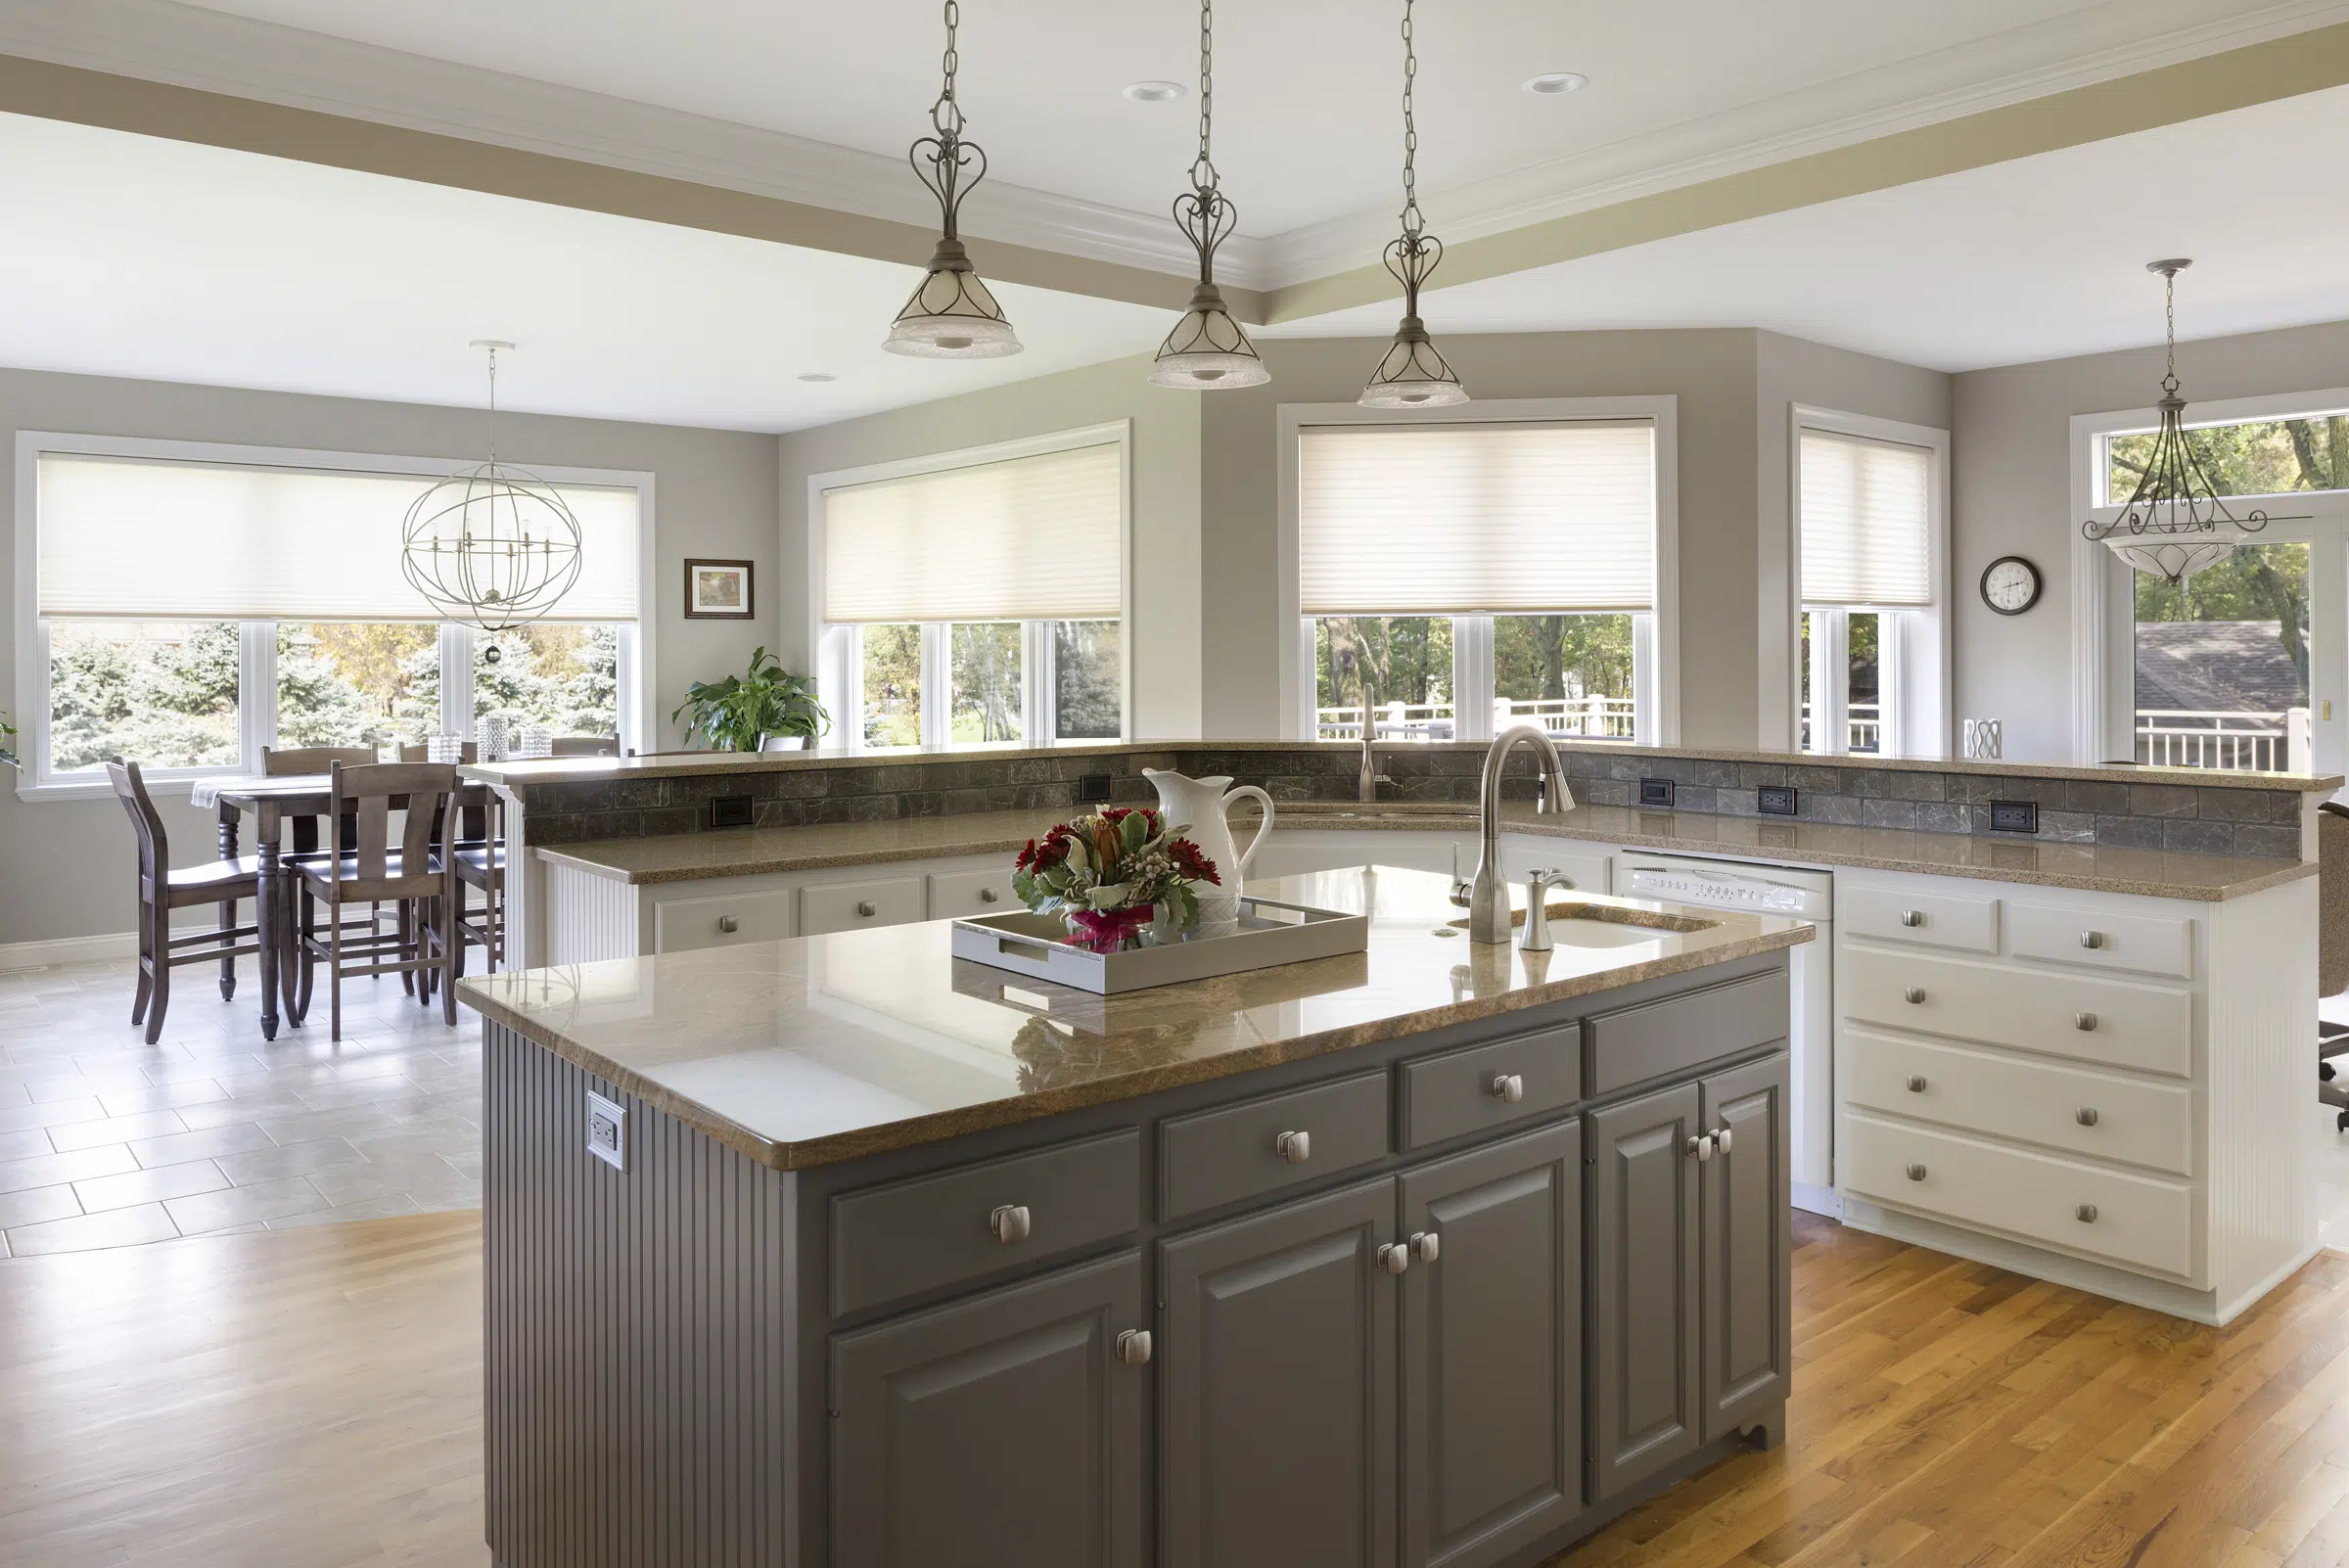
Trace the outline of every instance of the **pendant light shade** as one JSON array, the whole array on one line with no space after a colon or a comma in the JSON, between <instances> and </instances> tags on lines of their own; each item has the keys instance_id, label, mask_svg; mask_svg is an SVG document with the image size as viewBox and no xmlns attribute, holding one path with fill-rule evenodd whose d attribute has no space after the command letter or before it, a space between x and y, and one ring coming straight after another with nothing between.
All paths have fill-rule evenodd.
<instances>
[{"instance_id":1,"label":"pendant light shade","mask_svg":"<svg viewBox=\"0 0 2349 1568\"><path fill-rule=\"evenodd\" d=\"M1419 313L1419 295L1423 284L1441 262L1442 241L1427 233L1415 194L1416 136L1414 103L1416 61L1411 0L1405 0L1402 32L1405 54L1403 112L1405 133L1404 195L1401 235L1386 247L1383 263L1405 288L1405 314L1390 346L1358 400L1361 406L1376 408L1423 408L1455 405L1470 400L1462 382L1428 335Z\"/></svg>"},{"instance_id":2,"label":"pendant light shade","mask_svg":"<svg viewBox=\"0 0 2349 1568\"><path fill-rule=\"evenodd\" d=\"M1236 209L1222 194L1211 155L1213 83L1212 61L1212 0L1203 0L1200 24L1200 121L1198 153L1190 171L1192 189L1175 199L1173 215L1199 256L1200 276L1186 309L1159 347L1147 379L1152 385L1190 390L1222 390L1267 383L1270 374L1241 325L1230 315L1213 279L1214 252L1236 224Z\"/></svg>"},{"instance_id":3,"label":"pendant light shade","mask_svg":"<svg viewBox=\"0 0 2349 1568\"><path fill-rule=\"evenodd\" d=\"M946 43L943 61L944 87L932 110L934 134L914 141L907 156L914 171L940 202L942 234L923 278L895 320L883 346L891 352L919 357L965 359L997 358L1019 353L1023 346L989 288L973 268L958 234L959 202L986 176L985 151L962 136L966 123L956 98L958 3L944 0Z\"/></svg>"},{"instance_id":4,"label":"pendant light shade","mask_svg":"<svg viewBox=\"0 0 2349 1568\"><path fill-rule=\"evenodd\" d=\"M2167 359L2155 439L2137 485L2119 516L2107 522L2090 521L2082 526L2086 537L2103 543L2136 571L2164 578L2173 585L2229 558L2237 546L2265 529L2272 517L2263 509L2251 509L2238 518L2225 503L2183 434L2186 407L2175 366L2175 278L2192 262L2182 257L2148 262L2147 270L2165 277Z\"/></svg>"}]
</instances>

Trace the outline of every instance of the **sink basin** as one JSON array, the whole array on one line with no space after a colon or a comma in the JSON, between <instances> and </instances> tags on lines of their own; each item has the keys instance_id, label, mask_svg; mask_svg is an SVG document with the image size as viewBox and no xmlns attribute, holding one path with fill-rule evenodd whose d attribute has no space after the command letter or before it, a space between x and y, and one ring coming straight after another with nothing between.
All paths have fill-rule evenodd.
<instances>
[{"instance_id":1,"label":"sink basin","mask_svg":"<svg viewBox=\"0 0 2349 1568\"><path fill-rule=\"evenodd\" d=\"M1574 900L1549 902L1546 906L1549 931L1555 945L1589 947L1613 947L1642 944L1668 934L1683 934L1715 929L1721 922L1692 916ZM1511 927L1523 927L1524 910L1511 910ZM1469 923L1464 917L1449 922L1452 927L1464 929Z\"/></svg>"},{"instance_id":2,"label":"sink basin","mask_svg":"<svg viewBox=\"0 0 2349 1568\"><path fill-rule=\"evenodd\" d=\"M1636 945L1656 940L1662 933L1650 928L1591 919L1551 917L1548 929L1553 942L1558 945L1591 947L1611 947Z\"/></svg>"}]
</instances>

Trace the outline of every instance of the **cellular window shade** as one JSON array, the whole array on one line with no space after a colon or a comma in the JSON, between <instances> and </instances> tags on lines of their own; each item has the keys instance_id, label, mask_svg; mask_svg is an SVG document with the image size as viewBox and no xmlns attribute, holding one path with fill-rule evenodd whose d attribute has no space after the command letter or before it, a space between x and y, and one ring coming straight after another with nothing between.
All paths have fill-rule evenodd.
<instances>
[{"instance_id":1,"label":"cellular window shade","mask_svg":"<svg viewBox=\"0 0 2349 1568\"><path fill-rule=\"evenodd\" d=\"M1113 619L1122 615L1122 448L1115 444L1086 446L824 491L823 619L834 623L908 622Z\"/></svg>"},{"instance_id":2,"label":"cellular window shade","mask_svg":"<svg viewBox=\"0 0 2349 1568\"><path fill-rule=\"evenodd\" d=\"M1657 507L1653 426L1641 421L1530 425L1368 426L1304 429L1298 437L1298 514L1301 610L1306 616L1646 611L1655 604Z\"/></svg>"},{"instance_id":3,"label":"cellular window shade","mask_svg":"<svg viewBox=\"0 0 2349 1568\"><path fill-rule=\"evenodd\" d=\"M438 477L44 453L37 460L38 611L42 616L123 619L393 622L442 620L401 575L402 525L409 506ZM557 621L630 621L637 615L639 498L634 488L556 485L582 530L581 574L548 618Z\"/></svg>"},{"instance_id":4,"label":"cellular window shade","mask_svg":"<svg viewBox=\"0 0 2349 1568\"><path fill-rule=\"evenodd\" d=\"M1808 430L1801 435L1801 601L1810 605L1880 607L1924 606L1932 602L1929 564L1931 453L1920 447Z\"/></svg>"}]
</instances>

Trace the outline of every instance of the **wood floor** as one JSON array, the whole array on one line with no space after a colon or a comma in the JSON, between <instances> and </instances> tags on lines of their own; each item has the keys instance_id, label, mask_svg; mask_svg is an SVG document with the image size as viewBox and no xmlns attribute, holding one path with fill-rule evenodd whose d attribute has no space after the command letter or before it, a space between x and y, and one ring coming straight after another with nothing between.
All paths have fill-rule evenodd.
<instances>
[{"instance_id":1,"label":"wood floor","mask_svg":"<svg viewBox=\"0 0 2349 1568\"><path fill-rule=\"evenodd\" d=\"M1692 1568L2064 1565L2068 1568L2295 1568L2349 1560L2349 1257L2326 1253L2228 1330L2206 1329L1806 1219L1797 1234L1797 1392L1784 1450L1738 1457L1635 1513L1558 1561ZM458 1212L0 1263L0 1564L318 1568L390 1563L480 1567L479 1214Z\"/></svg>"}]
</instances>

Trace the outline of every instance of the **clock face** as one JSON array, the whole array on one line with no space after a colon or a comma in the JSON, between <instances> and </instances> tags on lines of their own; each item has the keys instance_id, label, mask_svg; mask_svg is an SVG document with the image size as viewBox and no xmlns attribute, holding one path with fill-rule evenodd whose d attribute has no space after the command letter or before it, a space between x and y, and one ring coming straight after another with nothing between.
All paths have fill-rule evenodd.
<instances>
[{"instance_id":1,"label":"clock face","mask_svg":"<svg viewBox=\"0 0 2349 1568\"><path fill-rule=\"evenodd\" d=\"M2036 603L2042 587L2039 572L2031 563L2023 558L2009 556L1993 562L1986 570L1981 580L1980 590L1983 600L1993 610L2004 615L2018 615Z\"/></svg>"}]
</instances>

